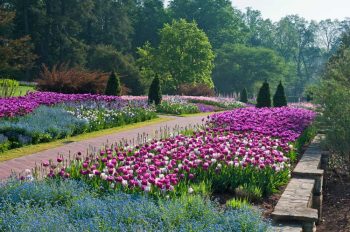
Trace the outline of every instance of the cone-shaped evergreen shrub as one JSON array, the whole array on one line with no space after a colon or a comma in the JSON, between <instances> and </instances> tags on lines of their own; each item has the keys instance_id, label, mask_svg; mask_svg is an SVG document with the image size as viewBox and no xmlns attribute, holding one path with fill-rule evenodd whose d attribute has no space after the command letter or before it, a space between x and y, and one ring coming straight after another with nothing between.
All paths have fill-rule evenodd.
<instances>
[{"instance_id":1,"label":"cone-shaped evergreen shrub","mask_svg":"<svg viewBox=\"0 0 350 232\"><path fill-rule=\"evenodd\" d=\"M159 105L161 103L162 97L160 82L159 78L157 77L155 77L152 82L149 90L148 99L148 103L151 104Z\"/></svg>"},{"instance_id":2,"label":"cone-shaped evergreen shrub","mask_svg":"<svg viewBox=\"0 0 350 232\"><path fill-rule=\"evenodd\" d=\"M121 89L120 80L118 76L116 76L115 72L112 72L108 80L105 92L106 95L115 96L120 96L121 92Z\"/></svg>"},{"instance_id":3,"label":"cone-shaped evergreen shrub","mask_svg":"<svg viewBox=\"0 0 350 232\"><path fill-rule=\"evenodd\" d=\"M240 96L240 101L244 103L247 103L248 101L247 92L246 88L244 88L241 93Z\"/></svg>"},{"instance_id":4,"label":"cone-shaped evergreen shrub","mask_svg":"<svg viewBox=\"0 0 350 232\"><path fill-rule=\"evenodd\" d=\"M271 97L269 85L266 79L259 91L257 98L257 102L256 107L260 108L263 107L271 107Z\"/></svg>"},{"instance_id":5,"label":"cone-shaped evergreen shrub","mask_svg":"<svg viewBox=\"0 0 350 232\"><path fill-rule=\"evenodd\" d=\"M287 101L285 93L284 88L281 81L280 82L276 90L275 94L273 98L273 103L274 107L278 107L287 106Z\"/></svg>"}]
</instances>

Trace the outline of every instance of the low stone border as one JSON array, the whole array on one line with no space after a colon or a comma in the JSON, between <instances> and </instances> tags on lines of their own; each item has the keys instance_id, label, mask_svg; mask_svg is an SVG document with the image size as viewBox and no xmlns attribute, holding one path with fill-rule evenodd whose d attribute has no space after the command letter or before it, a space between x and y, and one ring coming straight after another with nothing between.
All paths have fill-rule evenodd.
<instances>
[{"instance_id":1,"label":"low stone border","mask_svg":"<svg viewBox=\"0 0 350 232\"><path fill-rule=\"evenodd\" d=\"M277 226L272 229L285 232L303 231L307 232L316 231L316 226L320 221L322 213L322 195L323 177L324 171L320 168L325 168L328 157L328 153L321 150L321 142L325 136L318 134L313 140L305 152L292 173L292 177L276 206L271 216Z\"/></svg>"}]
</instances>

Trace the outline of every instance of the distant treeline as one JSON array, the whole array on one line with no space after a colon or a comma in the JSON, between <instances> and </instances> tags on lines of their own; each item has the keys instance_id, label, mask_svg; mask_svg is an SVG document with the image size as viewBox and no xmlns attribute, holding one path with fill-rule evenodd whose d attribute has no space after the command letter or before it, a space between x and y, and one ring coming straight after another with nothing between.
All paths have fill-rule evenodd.
<instances>
[{"instance_id":1,"label":"distant treeline","mask_svg":"<svg viewBox=\"0 0 350 232\"><path fill-rule=\"evenodd\" d=\"M287 96L302 96L305 87L318 81L326 61L338 48L341 34L349 29L350 21L324 20L319 22L309 21L296 15L289 15L276 22L267 19L263 19L260 12L249 8L243 12L234 8L229 0L174 0L165 8L162 0L0 0L0 76L9 76L20 80L31 81L37 78L44 64L49 68L62 64L89 70L105 72L116 71L121 77L122 84L133 94L144 94L156 74L164 81L171 80L172 88L164 89L170 93L177 90L181 84L206 84L210 88L214 87L217 93L225 93L240 92L243 88L247 89L249 95L253 94L265 79L276 86L280 80L285 82ZM180 51L178 46L172 50L166 46L177 43L172 41L178 36L185 38L180 45L186 47L186 41L195 41L188 47L202 45L204 50L209 49L205 54L201 54L201 50L188 50ZM200 64L202 55L207 63L199 66L194 75L186 67L172 63L161 65L176 56L180 63L186 58L188 64ZM168 32L165 25L185 31L177 34ZM205 43L205 39L201 33L195 31L196 26L209 38L209 47ZM188 52L188 56L182 56L177 53ZM174 52L165 55L164 50Z\"/></svg>"}]
</instances>

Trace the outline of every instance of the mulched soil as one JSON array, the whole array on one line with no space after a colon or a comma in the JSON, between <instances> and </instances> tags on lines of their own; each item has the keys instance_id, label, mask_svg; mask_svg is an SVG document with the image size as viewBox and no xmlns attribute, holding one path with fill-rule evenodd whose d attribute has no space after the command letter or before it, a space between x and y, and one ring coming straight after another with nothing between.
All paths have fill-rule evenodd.
<instances>
[{"instance_id":1,"label":"mulched soil","mask_svg":"<svg viewBox=\"0 0 350 232\"><path fill-rule=\"evenodd\" d=\"M334 171L330 170L325 173L324 181L323 200L323 208L322 223L317 226L317 232L350 232L350 177L337 174Z\"/></svg>"}]
</instances>

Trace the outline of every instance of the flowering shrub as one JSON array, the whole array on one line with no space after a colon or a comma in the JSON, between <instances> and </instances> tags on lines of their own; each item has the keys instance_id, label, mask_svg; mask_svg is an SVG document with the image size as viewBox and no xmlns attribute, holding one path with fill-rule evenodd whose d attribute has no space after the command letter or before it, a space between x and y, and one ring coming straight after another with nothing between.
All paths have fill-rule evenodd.
<instances>
[{"instance_id":1,"label":"flowering shrub","mask_svg":"<svg viewBox=\"0 0 350 232\"><path fill-rule=\"evenodd\" d=\"M199 196L190 196L174 199L159 199L155 200L141 195L130 195L120 192L106 193L102 196L83 182L68 180L63 181L49 180L49 181L17 182L8 182L0 187L0 231L268 231L269 223L260 217L259 212L245 207L238 210L229 207L220 209L212 202L205 200Z\"/></svg>"},{"instance_id":2,"label":"flowering shrub","mask_svg":"<svg viewBox=\"0 0 350 232\"><path fill-rule=\"evenodd\" d=\"M262 108L248 107L246 108L242 108L218 114L210 115L208 122L208 126L219 128L226 128L233 131L254 131L268 136L279 137L284 141L288 142L295 141L301 134L306 127L314 120L316 113L312 111L304 109L284 107L276 108Z\"/></svg>"}]
</instances>

